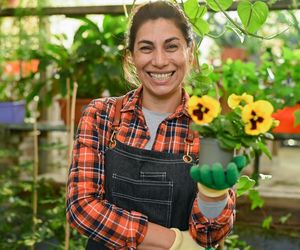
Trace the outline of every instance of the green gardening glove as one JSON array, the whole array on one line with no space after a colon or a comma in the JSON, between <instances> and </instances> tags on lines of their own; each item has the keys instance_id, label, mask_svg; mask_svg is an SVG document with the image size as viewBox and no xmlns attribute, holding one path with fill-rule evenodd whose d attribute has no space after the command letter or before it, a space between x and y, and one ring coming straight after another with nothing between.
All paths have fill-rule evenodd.
<instances>
[{"instance_id":1,"label":"green gardening glove","mask_svg":"<svg viewBox=\"0 0 300 250\"><path fill-rule=\"evenodd\" d=\"M228 163L228 165L224 167L219 163L215 163L211 166L206 164L200 165L202 166L196 165L192 166L190 173L191 177L197 182L201 184L210 189L217 190L224 190L229 188L236 184L239 177L241 171L247 164L247 160L244 155L240 155L233 158L232 162Z\"/></svg>"}]
</instances>

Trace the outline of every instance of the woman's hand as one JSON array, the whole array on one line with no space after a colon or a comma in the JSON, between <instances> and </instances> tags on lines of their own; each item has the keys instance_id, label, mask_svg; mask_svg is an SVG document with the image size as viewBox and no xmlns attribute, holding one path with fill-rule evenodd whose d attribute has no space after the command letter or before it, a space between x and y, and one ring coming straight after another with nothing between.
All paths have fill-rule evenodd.
<instances>
[{"instance_id":1,"label":"woman's hand","mask_svg":"<svg viewBox=\"0 0 300 250\"><path fill-rule=\"evenodd\" d=\"M191 169L191 176L194 180L198 182L198 188L200 192L209 197L219 197L225 194L229 188L236 184L241 171L247 164L246 156L241 155L233 158L232 162L230 162L227 166L223 167L220 163L216 163L211 166L205 164L200 166L195 164Z\"/></svg>"},{"instance_id":2,"label":"woman's hand","mask_svg":"<svg viewBox=\"0 0 300 250\"><path fill-rule=\"evenodd\" d=\"M180 230L176 228L172 228L171 230L172 230L176 233L176 237L174 242L170 249L171 250L198 250L205 249L196 243L196 242L192 237L189 232L190 231L180 231Z\"/></svg>"},{"instance_id":3,"label":"woman's hand","mask_svg":"<svg viewBox=\"0 0 300 250\"><path fill-rule=\"evenodd\" d=\"M172 230L154 223L148 222L148 226L146 235L143 241L137 248L139 250L166 250L170 249L173 244L175 240L176 236L175 232Z\"/></svg>"}]
</instances>

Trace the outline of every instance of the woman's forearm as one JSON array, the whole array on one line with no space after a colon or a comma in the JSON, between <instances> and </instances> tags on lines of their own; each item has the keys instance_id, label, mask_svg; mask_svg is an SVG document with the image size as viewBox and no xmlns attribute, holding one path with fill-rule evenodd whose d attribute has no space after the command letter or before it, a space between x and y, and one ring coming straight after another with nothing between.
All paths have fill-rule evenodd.
<instances>
[{"instance_id":1,"label":"woman's forearm","mask_svg":"<svg viewBox=\"0 0 300 250\"><path fill-rule=\"evenodd\" d=\"M175 232L165 227L160 226L160 225L149 222L146 235L143 241L137 248L139 250L163 250L170 249L175 239Z\"/></svg>"}]
</instances>

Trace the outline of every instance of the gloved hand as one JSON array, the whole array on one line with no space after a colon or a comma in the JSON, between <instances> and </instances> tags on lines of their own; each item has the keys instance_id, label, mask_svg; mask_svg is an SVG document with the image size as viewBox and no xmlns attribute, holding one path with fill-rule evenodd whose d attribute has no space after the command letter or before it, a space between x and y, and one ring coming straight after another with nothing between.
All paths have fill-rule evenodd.
<instances>
[{"instance_id":1,"label":"gloved hand","mask_svg":"<svg viewBox=\"0 0 300 250\"><path fill-rule=\"evenodd\" d=\"M179 229L175 228L170 228L175 232L176 236L175 240L174 242L170 249L171 250L203 250L205 249L196 243L196 242L191 236L189 232L190 231L180 231Z\"/></svg>"},{"instance_id":2,"label":"gloved hand","mask_svg":"<svg viewBox=\"0 0 300 250\"><path fill-rule=\"evenodd\" d=\"M240 155L233 158L232 162L231 162L224 168L220 163L216 163L211 166L204 164L200 166L196 165L192 166L190 173L192 178L199 184L198 187L201 192L208 192L214 191L215 195L210 197L212 197L220 196L236 183L240 174L241 170L247 165L247 160L244 155Z\"/></svg>"}]
</instances>

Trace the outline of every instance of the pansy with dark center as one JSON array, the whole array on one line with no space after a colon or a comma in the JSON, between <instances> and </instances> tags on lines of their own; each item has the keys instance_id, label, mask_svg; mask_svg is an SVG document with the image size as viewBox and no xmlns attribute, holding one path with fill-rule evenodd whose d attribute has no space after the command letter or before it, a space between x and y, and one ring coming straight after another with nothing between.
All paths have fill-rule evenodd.
<instances>
[{"instance_id":1,"label":"pansy with dark center","mask_svg":"<svg viewBox=\"0 0 300 250\"><path fill-rule=\"evenodd\" d=\"M209 96L205 95L201 97L193 96L189 99L188 106L188 111L194 122L201 125L211 123L214 119L214 118L218 116L221 110L220 103L215 99Z\"/></svg>"},{"instance_id":2,"label":"pansy with dark center","mask_svg":"<svg viewBox=\"0 0 300 250\"><path fill-rule=\"evenodd\" d=\"M268 102L263 100L258 100L260 101L253 102L248 104L243 107L242 112L242 119L245 124L245 132L250 135L256 135L267 132L271 127L273 122L272 114L273 110L274 110L272 105Z\"/></svg>"}]
</instances>

